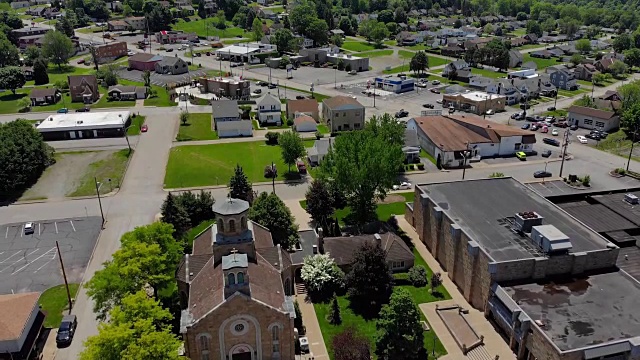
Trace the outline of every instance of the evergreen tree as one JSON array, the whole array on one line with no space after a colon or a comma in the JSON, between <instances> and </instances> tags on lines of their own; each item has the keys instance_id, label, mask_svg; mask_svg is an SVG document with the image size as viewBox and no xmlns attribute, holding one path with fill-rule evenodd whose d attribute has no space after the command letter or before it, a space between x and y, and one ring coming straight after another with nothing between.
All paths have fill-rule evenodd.
<instances>
[{"instance_id":1,"label":"evergreen tree","mask_svg":"<svg viewBox=\"0 0 640 360\"><path fill-rule=\"evenodd\" d=\"M229 184L230 191L229 196L232 198L241 199L247 201L251 204L253 203L253 193L252 186L242 168L238 163L235 169L234 174L231 178Z\"/></svg>"},{"instance_id":2,"label":"evergreen tree","mask_svg":"<svg viewBox=\"0 0 640 360\"><path fill-rule=\"evenodd\" d=\"M314 179L311 184L305 195L306 201L306 211L318 225L322 227L326 233L328 229L328 220L333 215L334 211L333 197L328 184L325 180L319 179Z\"/></svg>"},{"instance_id":3,"label":"evergreen tree","mask_svg":"<svg viewBox=\"0 0 640 360\"><path fill-rule=\"evenodd\" d=\"M342 323L341 312L337 297L334 295L332 299L331 307L331 311L328 319L331 324L335 325L339 325Z\"/></svg>"},{"instance_id":4,"label":"evergreen tree","mask_svg":"<svg viewBox=\"0 0 640 360\"><path fill-rule=\"evenodd\" d=\"M36 85L43 85L49 83L49 79L47 71L48 69L48 63L45 58L40 57L35 60L33 66L33 70L34 74L33 77Z\"/></svg>"},{"instance_id":5,"label":"evergreen tree","mask_svg":"<svg viewBox=\"0 0 640 360\"><path fill-rule=\"evenodd\" d=\"M173 194L169 193L161 208L162 220L164 222L173 225L174 229L173 236L177 239L182 238L191 225L189 216L183 207L176 200Z\"/></svg>"}]
</instances>

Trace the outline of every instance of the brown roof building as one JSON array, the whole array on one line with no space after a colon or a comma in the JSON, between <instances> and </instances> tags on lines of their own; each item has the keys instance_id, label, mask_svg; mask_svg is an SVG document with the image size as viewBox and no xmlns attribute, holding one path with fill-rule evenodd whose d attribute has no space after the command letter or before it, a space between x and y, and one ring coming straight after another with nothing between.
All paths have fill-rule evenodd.
<instances>
[{"instance_id":1,"label":"brown roof building","mask_svg":"<svg viewBox=\"0 0 640 360\"><path fill-rule=\"evenodd\" d=\"M314 120L319 121L319 109L318 102L314 99L297 99L295 100L288 100L286 104L286 113L288 119L293 119L296 117L296 113L302 113L311 116Z\"/></svg>"},{"instance_id":2,"label":"brown roof building","mask_svg":"<svg viewBox=\"0 0 640 360\"><path fill-rule=\"evenodd\" d=\"M580 127L588 129L594 129L607 132L619 127L620 119L618 115L615 112L574 105L569 108L568 113L568 123L577 125Z\"/></svg>"},{"instance_id":3,"label":"brown roof building","mask_svg":"<svg viewBox=\"0 0 640 360\"><path fill-rule=\"evenodd\" d=\"M351 130L359 130L364 128L365 118L365 109L363 105L359 103L356 99L348 96L337 96L323 100L323 111L322 109L323 118L332 132L346 131Z\"/></svg>"},{"instance_id":4,"label":"brown roof building","mask_svg":"<svg viewBox=\"0 0 640 360\"><path fill-rule=\"evenodd\" d=\"M32 103L32 106L42 105L55 104L61 97L61 93L58 89L54 88L47 88L43 89L33 89L30 94L30 99Z\"/></svg>"},{"instance_id":5,"label":"brown roof building","mask_svg":"<svg viewBox=\"0 0 640 360\"><path fill-rule=\"evenodd\" d=\"M483 158L514 155L518 151L529 152L533 150L533 145L536 141L535 136L529 132L509 126L485 120L473 115L431 115L410 119L407 125L407 129L415 129L417 134L420 147L435 158L439 167L462 167L472 161L477 161Z\"/></svg>"},{"instance_id":6,"label":"brown roof building","mask_svg":"<svg viewBox=\"0 0 640 360\"><path fill-rule=\"evenodd\" d=\"M73 102L82 102L86 104L92 103L98 100L100 96L97 79L95 75L72 75L68 77L69 89L72 101Z\"/></svg>"},{"instance_id":7,"label":"brown roof building","mask_svg":"<svg viewBox=\"0 0 640 360\"><path fill-rule=\"evenodd\" d=\"M126 56L128 51L126 42L122 41L123 42L114 42L106 44L96 46L96 55L99 63L104 63L112 61L120 57Z\"/></svg>"},{"instance_id":8,"label":"brown roof building","mask_svg":"<svg viewBox=\"0 0 640 360\"><path fill-rule=\"evenodd\" d=\"M249 203L237 198L214 204L215 223L196 236L193 245L193 252L182 259L176 272L182 308L181 331L185 344L186 356L191 359L262 359L273 358L294 360L293 319L295 315L292 298L293 290L293 273L289 253L274 243L269 230L248 219Z\"/></svg>"},{"instance_id":9,"label":"brown roof building","mask_svg":"<svg viewBox=\"0 0 640 360\"><path fill-rule=\"evenodd\" d=\"M45 316L40 310L38 302L41 293L29 293L0 295L0 359L28 359L34 350L38 338L43 327Z\"/></svg>"}]
</instances>

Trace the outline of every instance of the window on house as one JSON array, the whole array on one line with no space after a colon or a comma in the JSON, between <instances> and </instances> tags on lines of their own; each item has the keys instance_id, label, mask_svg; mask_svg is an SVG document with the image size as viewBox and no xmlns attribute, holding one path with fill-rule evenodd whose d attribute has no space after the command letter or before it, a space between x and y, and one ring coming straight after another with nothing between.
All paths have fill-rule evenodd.
<instances>
[{"instance_id":1,"label":"window on house","mask_svg":"<svg viewBox=\"0 0 640 360\"><path fill-rule=\"evenodd\" d=\"M595 124L596 127L600 128L604 128L605 124L606 123L602 122L596 121Z\"/></svg>"},{"instance_id":2,"label":"window on house","mask_svg":"<svg viewBox=\"0 0 640 360\"><path fill-rule=\"evenodd\" d=\"M355 129L360 129L360 123L355 123L354 126Z\"/></svg>"},{"instance_id":3,"label":"window on house","mask_svg":"<svg viewBox=\"0 0 640 360\"><path fill-rule=\"evenodd\" d=\"M264 106L261 105L260 108L260 110L264 110Z\"/></svg>"},{"instance_id":4,"label":"window on house","mask_svg":"<svg viewBox=\"0 0 640 360\"><path fill-rule=\"evenodd\" d=\"M240 284L244 284L244 273L240 272L237 275L237 283Z\"/></svg>"},{"instance_id":5,"label":"window on house","mask_svg":"<svg viewBox=\"0 0 640 360\"><path fill-rule=\"evenodd\" d=\"M210 360L209 351L210 353L210 336L207 334L200 334L197 342L199 347L200 353L200 360Z\"/></svg>"},{"instance_id":6,"label":"window on house","mask_svg":"<svg viewBox=\"0 0 640 360\"><path fill-rule=\"evenodd\" d=\"M275 110L276 108L276 106L275 105L271 105L271 110Z\"/></svg>"},{"instance_id":7,"label":"window on house","mask_svg":"<svg viewBox=\"0 0 640 360\"><path fill-rule=\"evenodd\" d=\"M227 284L228 286L235 285L236 283L235 278L235 274L233 273L229 273L228 275Z\"/></svg>"},{"instance_id":8,"label":"window on house","mask_svg":"<svg viewBox=\"0 0 640 360\"><path fill-rule=\"evenodd\" d=\"M585 119L584 122L585 125L591 125L593 124L593 120L587 119Z\"/></svg>"},{"instance_id":9,"label":"window on house","mask_svg":"<svg viewBox=\"0 0 640 360\"><path fill-rule=\"evenodd\" d=\"M235 224L235 220L231 219L230 221L229 219L229 232L235 232L236 230Z\"/></svg>"},{"instance_id":10,"label":"window on house","mask_svg":"<svg viewBox=\"0 0 640 360\"><path fill-rule=\"evenodd\" d=\"M279 333L280 329L277 325L272 327L272 352L275 353L279 353Z\"/></svg>"},{"instance_id":11,"label":"window on house","mask_svg":"<svg viewBox=\"0 0 640 360\"><path fill-rule=\"evenodd\" d=\"M516 143L515 146L514 150L520 150L522 146L522 144L520 143Z\"/></svg>"}]
</instances>

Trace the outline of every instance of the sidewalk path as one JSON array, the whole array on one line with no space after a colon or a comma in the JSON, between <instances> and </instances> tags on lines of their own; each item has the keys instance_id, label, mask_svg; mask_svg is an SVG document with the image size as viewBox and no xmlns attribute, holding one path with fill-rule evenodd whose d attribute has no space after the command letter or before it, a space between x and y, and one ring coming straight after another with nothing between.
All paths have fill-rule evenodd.
<instances>
[{"instance_id":1,"label":"sidewalk path","mask_svg":"<svg viewBox=\"0 0 640 360\"><path fill-rule=\"evenodd\" d=\"M296 222L299 226L299 230L304 230L313 228L311 227L312 220L309 214L304 210L300 204L299 200L295 199L296 200L285 200L284 203L290 210L295 219Z\"/></svg>"},{"instance_id":2,"label":"sidewalk path","mask_svg":"<svg viewBox=\"0 0 640 360\"><path fill-rule=\"evenodd\" d=\"M312 303L306 299L306 294L302 294L294 296L298 302L304 325L306 329L306 333L310 346L310 351L313 355L312 358L316 360L329 360L328 351L327 350L316 315L315 310Z\"/></svg>"}]
</instances>

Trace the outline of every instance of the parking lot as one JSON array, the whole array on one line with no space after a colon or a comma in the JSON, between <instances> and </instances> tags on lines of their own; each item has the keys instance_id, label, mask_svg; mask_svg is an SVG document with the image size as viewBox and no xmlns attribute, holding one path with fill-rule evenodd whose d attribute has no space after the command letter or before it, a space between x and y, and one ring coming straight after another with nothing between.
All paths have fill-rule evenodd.
<instances>
[{"instance_id":1,"label":"parking lot","mask_svg":"<svg viewBox=\"0 0 640 360\"><path fill-rule=\"evenodd\" d=\"M63 283L63 279L55 241L58 241L68 281L72 283L80 282L94 247L101 228L101 218L97 217L79 218L41 221L33 223L33 234L25 234L24 229L25 223L17 223L0 225L0 294L15 292L43 291L55 285Z\"/></svg>"},{"instance_id":2,"label":"parking lot","mask_svg":"<svg viewBox=\"0 0 640 360\"><path fill-rule=\"evenodd\" d=\"M159 86L164 86L169 83L177 83L184 82L188 81L193 78L203 76L206 74L206 70L198 70L194 71L190 71L187 73L178 75L160 74L151 71L151 84ZM138 70L132 70L122 69L117 72L119 77L127 80L139 82L143 82L143 77L142 79L143 72Z\"/></svg>"}]
</instances>

